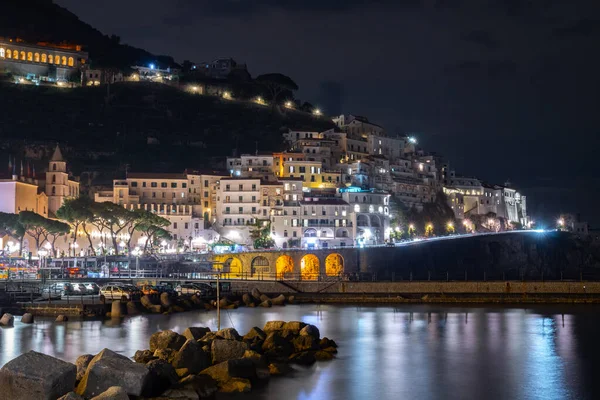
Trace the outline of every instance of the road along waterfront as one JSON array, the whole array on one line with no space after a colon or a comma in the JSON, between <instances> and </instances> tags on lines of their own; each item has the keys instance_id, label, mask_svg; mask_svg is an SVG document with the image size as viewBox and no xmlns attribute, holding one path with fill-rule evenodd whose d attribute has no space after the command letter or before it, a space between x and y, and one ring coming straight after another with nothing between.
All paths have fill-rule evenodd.
<instances>
[{"instance_id":1,"label":"road along waterfront","mask_svg":"<svg viewBox=\"0 0 600 400\"><path fill-rule=\"evenodd\" d=\"M585 399L600 398L600 384L594 374L600 349L597 339L600 335L599 307L595 305L551 305L528 308L519 307L422 305L402 304L391 306L347 306L306 304L266 309L239 308L222 314L222 327L234 327L242 333L254 326L262 327L267 320L299 320L318 326L322 336L333 337L340 347L337 359L300 370L290 377L274 379L264 388L243 397L262 399L287 398L318 399L389 399L402 398L501 399L572 398ZM146 315L114 320L72 320L66 323L56 323L49 319L38 318L32 326L15 322L15 327L0 329L0 365L29 350L35 350L73 362L77 356L86 353L94 354L107 347L128 356L146 347L151 333L170 328L180 333L190 326L206 326L216 330L215 312L193 311L169 315Z\"/></svg>"}]
</instances>

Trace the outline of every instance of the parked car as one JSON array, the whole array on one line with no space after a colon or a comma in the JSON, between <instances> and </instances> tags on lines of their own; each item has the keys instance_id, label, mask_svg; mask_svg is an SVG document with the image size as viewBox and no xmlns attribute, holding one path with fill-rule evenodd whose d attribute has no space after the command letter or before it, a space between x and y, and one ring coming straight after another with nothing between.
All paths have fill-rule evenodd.
<instances>
[{"instance_id":1,"label":"parked car","mask_svg":"<svg viewBox=\"0 0 600 400\"><path fill-rule=\"evenodd\" d=\"M157 287L151 285L145 284L147 285L141 285L139 288L139 289L143 295L158 295L159 293L159 291Z\"/></svg>"},{"instance_id":2,"label":"parked car","mask_svg":"<svg viewBox=\"0 0 600 400\"><path fill-rule=\"evenodd\" d=\"M198 284L180 284L175 288L176 292L180 295L196 295L202 297L207 296L213 293L214 289L210 285L202 284Z\"/></svg>"},{"instance_id":3,"label":"parked car","mask_svg":"<svg viewBox=\"0 0 600 400\"><path fill-rule=\"evenodd\" d=\"M111 300L120 300L125 301L132 300L139 296L135 290L121 286L107 285L100 289L100 301Z\"/></svg>"},{"instance_id":4,"label":"parked car","mask_svg":"<svg viewBox=\"0 0 600 400\"><path fill-rule=\"evenodd\" d=\"M78 283L70 283L68 286L68 294L72 296L77 296L86 295L88 294L87 289L84 284Z\"/></svg>"},{"instance_id":5,"label":"parked car","mask_svg":"<svg viewBox=\"0 0 600 400\"><path fill-rule=\"evenodd\" d=\"M86 289L88 295L98 295L100 290L100 286L95 283L94 283L86 282L88 283L83 283L83 284Z\"/></svg>"},{"instance_id":6,"label":"parked car","mask_svg":"<svg viewBox=\"0 0 600 400\"><path fill-rule=\"evenodd\" d=\"M47 299L56 299L56 298L60 299L63 295L68 294L69 290L69 282L57 282L50 285L42 289L42 298Z\"/></svg>"},{"instance_id":7,"label":"parked car","mask_svg":"<svg viewBox=\"0 0 600 400\"><path fill-rule=\"evenodd\" d=\"M167 293L171 296L175 296L178 294L172 285L167 283L162 282L157 285L156 288L158 290L159 294L166 293Z\"/></svg>"}]
</instances>

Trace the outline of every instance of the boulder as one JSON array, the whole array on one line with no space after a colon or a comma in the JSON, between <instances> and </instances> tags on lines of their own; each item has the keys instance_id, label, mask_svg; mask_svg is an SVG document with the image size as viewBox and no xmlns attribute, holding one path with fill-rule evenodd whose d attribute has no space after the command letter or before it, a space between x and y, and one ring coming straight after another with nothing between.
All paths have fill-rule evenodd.
<instances>
[{"instance_id":1,"label":"boulder","mask_svg":"<svg viewBox=\"0 0 600 400\"><path fill-rule=\"evenodd\" d=\"M257 337L262 340L264 340L267 336L265 332L261 329L257 327L254 327L249 330L247 334L243 336L243 340L248 341L250 341Z\"/></svg>"},{"instance_id":2,"label":"boulder","mask_svg":"<svg viewBox=\"0 0 600 400\"><path fill-rule=\"evenodd\" d=\"M292 295L288 296L288 300L287 298L288 303L293 304L294 304L295 300L295 296Z\"/></svg>"},{"instance_id":3,"label":"boulder","mask_svg":"<svg viewBox=\"0 0 600 400\"><path fill-rule=\"evenodd\" d=\"M255 298L258 301L262 301L261 298L262 293L261 293L259 289L255 288L251 290L251 296Z\"/></svg>"},{"instance_id":4,"label":"boulder","mask_svg":"<svg viewBox=\"0 0 600 400\"><path fill-rule=\"evenodd\" d=\"M270 300L272 300L267 295L261 294L260 297L260 301L263 302Z\"/></svg>"},{"instance_id":5,"label":"boulder","mask_svg":"<svg viewBox=\"0 0 600 400\"><path fill-rule=\"evenodd\" d=\"M125 314L124 306L121 302L120 300L116 300L112 302L110 314L111 318L119 318L124 316Z\"/></svg>"},{"instance_id":6,"label":"boulder","mask_svg":"<svg viewBox=\"0 0 600 400\"><path fill-rule=\"evenodd\" d=\"M164 392L160 399L178 400L198 400L201 398L196 391L191 387L184 387L182 388L174 389L170 389Z\"/></svg>"},{"instance_id":7,"label":"boulder","mask_svg":"<svg viewBox=\"0 0 600 400\"><path fill-rule=\"evenodd\" d=\"M250 380L242 378L232 378L220 386L219 391L223 393L246 393L251 391L251 384Z\"/></svg>"},{"instance_id":8,"label":"boulder","mask_svg":"<svg viewBox=\"0 0 600 400\"><path fill-rule=\"evenodd\" d=\"M266 300L259 304L260 307L268 308L272 307L272 304L270 300Z\"/></svg>"},{"instance_id":9,"label":"boulder","mask_svg":"<svg viewBox=\"0 0 600 400\"><path fill-rule=\"evenodd\" d=\"M177 353L178 352L172 349L157 349L153 354L154 357L158 359L163 360L169 363L171 363L175 357Z\"/></svg>"},{"instance_id":10,"label":"boulder","mask_svg":"<svg viewBox=\"0 0 600 400\"><path fill-rule=\"evenodd\" d=\"M66 394L57 399L58 400L83 400L85 399L81 396L74 392L70 392Z\"/></svg>"},{"instance_id":11,"label":"boulder","mask_svg":"<svg viewBox=\"0 0 600 400\"><path fill-rule=\"evenodd\" d=\"M232 378L239 378L252 379L256 377L256 368L251 360L242 358L242 359L229 360L212 366L204 370L199 374L203 375L207 375L214 379L220 385Z\"/></svg>"},{"instance_id":12,"label":"boulder","mask_svg":"<svg viewBox=\"0 0 600 400\"><path fill-rule=\"evenodd\" d=\"M273 331L279 331L283 330L286 323L285 321L268 321L263 328L263 331L268 334L269 333Z\"/></svg>"},{"instance_id":13,"label":"boulder","mask_svg":"<svg viewBox=\"0 0 600 400\"><path fill-rule=\"evenodd\" d=\"M170 299L169 293L164 292L160 294L160 304L166 309L167 309L172 306L171 297Z\"/></svg>"},{"instance_id":14,"label":"boulder","mask_svg":"<svg viewBox=\"0 0 600 400\"><path fill-rule=\"evenodd\" d=\"M295 353L290 356L289 359L290 362L302 365L310 365L315 364L316 360L314 352L306 351L305 352Z\"/></svg>"},{"instance_id":15,"label":"boulder","mask_svg":"<svg viewBox=\"0 0 600 400\"><path fill-rule=\"evenodd\" d=\"M131 301L128 301L126 304L127 314L130 315L136 315L140 313L136 303Z\"/></svg>"},{"instance_id":16,"label":"boulder","mask_svg":"<svg viewBox=\"0 0 600 400\"><path fill-rule=\"evenodd\" d=\"M91 400L129 400L129 396L124 388L119 386L112 386L100 394L92 398Z\"/></svg>"},{"instance_id":17,"label":"boulder","mask_svg":"<svg viewBox=\"0 0 600 400\"><path fill-rule=\"evenodd\" d=\"M225 361L239 358L243 357L244 353L249 347L247 343L241 341L231 340L214 340L211 346L211 350L212 360L213 364L217 364Z\"/></svg>"},{"instance_id":18,"label":"boulder","mask_svg":"<svg viewBox=\"0 0 600 400\"><path fill-rule=\"evenodd\" d=\"M196 295L192 295L194 296L191 296L190 300L194 305L199 306L203 306L204 303L201 298Z\"/></svg>"},{"instance_id":19,"label":"boulder","mask_svg":"<svg viewBox=\"0 0 600 400\"><path fill-rule=\"evenodd\" d=\"M223 298L219 300L219 305L221 308L225 308L231 304L233 304L225 297L223 297Z\"/></svg>"},{"instance_id":20,"label":"boulder","mask_svg":"<svg viewBox=\"0 0 600 400\"><path fill-rule=\"evenodd\" d=\"M0 319L0 326L8 327L12 327L14 324L14 317L13 315L9 313L4 313Z\"/></svg>"},{"instance_id":21,"label":"boulder","mask_svg":"<svg viewBox=\"0 0 600 400\"><path fill-rule=\"evenodd\" d=\"M292 331L296 334L298 335L300 332L307 324L303 322L299 321L289 321L291 322L286 322L283 326L281 330L285 330Z\"/></svg>"},{"instance_id":22,"label":"boulder","mask_svg":"<svg viewBox=\"0 0 600 400\"><path fill-rule=\"evenodd\" d=\"M210 328L206 327L189 327L181 334L187 339L189 339L198 340L204 337L207 333L211 332Z\"/></svg>"},{"instance_id":23,"label":"boulder","mask_svg":"<svg viewBox=\"0 0 600 400\"><path fill-rule=\"evenodd\" d=\"M280 294L280 295L276 297L271 299L271 303L274 305L281 306L285 305L286 299L284 295L282 294Z\"/></svg>"},{"instance_id":24,"label":"boulder","mask_svg":"<svg viewBox=\"0 0 600 400\"><path fill-rule=\"evenodd\" d=\"M34 318L32 314L30 313L25 313L21 318L21 323L23 323L30 324L34 322Z\"/></svg>"},{"instance_id":25,"label":"boulder","mask_svg":"<svg viewBox=\"0 0 600 400\"><path fill-rule=\"evenodd\" d=\"M162 306L160 305L152 305L147 308L151 313L158 314L162 313Z\"/></svg>"},{"instance_id":26,"label":"boulder","mask_svg":"<svg viewBox=\"0 0 600 400\"><path fill-rule=\"evenodd\" d=\"M133 357L133 360L138 363L145 364L152 360L156 359L156 357L154 357L154 353L149 350L137 350Z\"/></svg>"},{"instance_id":27,"label":"boulder","mask_svg":"<svg viewBox=\"0 0 600 400\"><path fill-rule=\"evenodd\" d=\"M292 369L288 364L284 363L272 363L268 365L269 373L272 375L284 375L289 373L293 370Z\"/></svg>"},{"instance_id":28,"label":"boulder","mask_svg":"<svg viewBox=\"0 0 600 400\"><path fill-rule=\"evenodd\" d=\"M180 368L175 370L178 377L180 379L191 375L191 373L189 369L187 368Z\"/></svg>"},{"instance_id":29,"label":"boulder","mask_svg":"<svg viewBox=\"0 0 600 400\"><path fill-rule=\"evenodd\" d=\"M322 349L331 347L336 348L338 347L335 341L330 339L326 337L325 337L320 340L320 348L322 348Z\"/></svg>"},{"instance_id":30,"label":"boulder","mask_svg":"<svg viewBox=\"0 0 600 400\"><path fill-rule=\"evenodd\" d=\"M175 355L171 363L176 369L183 368L187 368L192 374L196 374L208 367L211 364L209 355L202 350L202 346L192 339L188 339L181 348ZM221 341L214 341L213 343L220 342Z\"/></svg>"},{"instance_id":31,"label":"boulder","mask_svg":"<svg viewBox=\"0 0 600 400\"><path fill-rule=\"evenodd\" d=\"M294 351L294 346L288 341L281 337L280 333L276 331L269 333L262 346L262 350L267 357L274 358L286 358L290 356Z\"/></svg>"},{"instance_id":32,"label":"boulder","mask_svg":"<svg viewBox=\"0 0 600 400\"><path fill-rule=\"evenodd\" d=\"M75 362L76 370L76 381L80 381L83 377L89 365L89 364L94 357L94 355L90 354L85 354L78 357Z\"/></svg>"},{"instance_id":33,"label":"boulder","mask_svg":"<svg viewBox=\"0 0 600 400\"><path fill-rule=\"evenodd\" d=\"M332 360L334 357L332 353L321 350L315 352L315 357L317 361L325 361Z\"/></svg>"},{"instance_id":34,"label":"boulder","mask_svg":"<svg viewBox=\"0 0 600 400\"><path fill-rule=\"evenodd\" d=\"M225 339L231 340L235 340L237 341L242 340L242 338L237 331L233 328L226 328L220 330L216 332L216 336Z\"/></svg>"},{"instance_id":35,"label":"boulder","mask_svg":"<svg viewBox=\"0 0 600 400\"><path fill-rule=\"evenodd\" d=\"M68 317L64 315L61 314L60 316L59 314L55 320L55 322L64 322L68 321Z\"/></svg>"},{"instance_id":36,"label":"boulder","mask_svg":"<svg viewBox=\"0 0 600 400\"><path fill-rule=\"evenodd\" d=\"M82 379L78 385L76 392L81 395L87 398L97 396L113 386L121 386L129 395L136 396L141 396L147 388L149 384L149 369L144 365L134 362L128 358L105 348L92 359Z\"/></svg>"},{"instance_id":37,"label":"boulder","mask_svg":"<svg viewBox=\"0 0 600 400\"><path fill-rule=\"evenodd\" d=\"M281 337L289 341L291 341L298 336L298 333L292 330L281 330L283 331L278 331Z\"/></svg>"},{"instance_id":38,"label":"boulder","mask_svg":"<svg viewBox=\"0 0 600 400\"><path fill-rule=\"evenodd\" d=\"M302 336L311 336L315 338L318 342L320 339L320 333L317 327L313 325L308 325L301 329L299 334Z\"/></svg>"},{"instance_id":39,"label":"boulder","mask_svg":"<svg viewBox=\"0 0 600 400\"><path fill-rule=\"evenodd\" d=\"M169 330L165 330L156 333L151 336L149 343L150 351L154 351L158 349L166 349L168 348L177 351L183 346L187 339L183 336L173 331Z\"/></svg>"},{"instance_id":40,"label":"boulder","mask_svg":"<svg viewBox=\"0 0 600 400\"><path fill-rule=\"evenodd\" d=\"M328 347L321 350L332 354L337 354L338 350L334 347Z\"/></svg>"},{"instance_id":41,"label":"boulder","mask_svg":"<svg viewBox=\"0 0 600 400\"><path fill-rule=\"evenodd\" d=\"M154 305L150 296L146 295L145 295L141 297L140 301L143 307L149 309L150 309L150 307Z\"/></svg>"},{"instance_id":42,"label":"boulder","mask_svg":"<svg viewBox=\"0 0 600 400\"><path fill-rule=\"evenodd\" d=\"M2 393L1 397L6 399L17 400L45 399L54 400L73 390L75 383L77 369L75 365L44 354L33 351L29 351L6 363L0 370L0 386Z\"/></svg>"},{"instance_id":43,"label":"boulder","mask_svg":"<svg viewBox=\"0 0 600 400\"><path fill-rule=\"evenodd\" d=\"M244 295L243 293L242 299L243 303L247 306L250 306L250 304L254 304L254 302L253 298L250 294L246 293Z\"/></svg>"},{"instance_id":44,"label":"boulder","mask_svg":"<svg viewBox=\"0 0 600 400\"><path fill-rule=\"evenodd\" d=\"M177 387L189 388L192 387L201 398L205 398L213 396L218 390L217 383L214 379L207 375L190 375L180 380L176 386Z\"/></svg>"},{"instance_id":45,"label":"boulder","mask_svg":"<svg viewBox=\"0 0 600 400\"><path fill-rule=\"evenodd\" d=\"M158 359L147 362L146 366L149 372L149 383L144 394L146 396L158 396L173 385L177 383L179 379L179 377L174 367L169 363L163 360Z\"/></svg>"},{"instance_id":46,"label":"boulder","mask_svg":"<svg viewBox=\"0 0 600 400\"><path fill-rule=\"evenodd\" d=\"M249 359L252 361L257 368L263 368L267 366L267 357L255 351L251 350L246 350L243 355L242 358Z\"/></svg>"},{"instance_id":47,"label":"boulder","mask_svg":"<svg viewBox=\"0 0 600 400\"><path fill-rule=\"evenodd\" d=\"M319 350L319 342L312 336L301 335L296 337L292 341L294 348L294 352L300 352L312 350Z\"/></svg>"}]
</instances>

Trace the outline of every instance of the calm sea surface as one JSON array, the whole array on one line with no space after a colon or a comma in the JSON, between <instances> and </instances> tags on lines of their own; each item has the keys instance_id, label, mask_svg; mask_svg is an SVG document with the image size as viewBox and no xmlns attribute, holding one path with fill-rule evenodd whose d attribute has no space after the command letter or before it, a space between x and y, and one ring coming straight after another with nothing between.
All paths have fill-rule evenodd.
<instances>
[{"instance_id":1,"label":"calm sea surface","mask_svg":"<svg viewBox=\"0 0 600 400\"><path fill-rule=\"evenodd\" d=\"M308 369L299 369L291 376L271 380L266 387L235 398L252 399L566 399L600 399L600 308L596 306L544 306L529 308L441 306L435 305L363 306L295 305L268 309L241 308L222 313L222 327L234 327L243 334L253 326L262 327L267 320L301 320L318 326L322 335L336 340L339 345L339 356L332 362L321 362ZM106 347L131 357L136 350L147 348L150 335L159 330L172 329L181 333L187 326L208 326L215 330L217 321L214 312L189 312L169 316L155 315L128 318L120 322L85 320L59 324L39 318L33 326L16 322L14 328L0 329L0 366L27 350L35 350L73 362L80 354L95 353Z\"/></svg>"}]
</instances>

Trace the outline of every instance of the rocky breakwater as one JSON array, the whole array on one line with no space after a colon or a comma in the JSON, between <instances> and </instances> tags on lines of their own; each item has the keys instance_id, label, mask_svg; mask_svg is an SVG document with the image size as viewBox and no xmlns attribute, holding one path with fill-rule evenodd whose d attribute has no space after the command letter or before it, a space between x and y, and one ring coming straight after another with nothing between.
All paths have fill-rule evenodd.
<instances>
[{"instance_id":1,"label":"rocky breakwater","mask_svg":"<svg viewBox=\"0 0 600 400\"><path fill-rule=\"evenodd\" d=\"M271 377L292 373L295 365L309 366L318 361L332 360L337 352L337 345L333 340L321 337L317 327L297 321L270 321L262 328L254 327L242 337L233 327L214 332L204 327L190 327L180 334L170 330L157 332L150 337L148 349L136 351L133 360L106 348L96 355L87 354L80 356L74 364L32 351L15 358L0 369L0 392L7 398L17 400L59 399L63 400L100 399L195 399L210 398L217 392L233 393L246 392L266 384Z\"/></svg>"}]
</instances>

